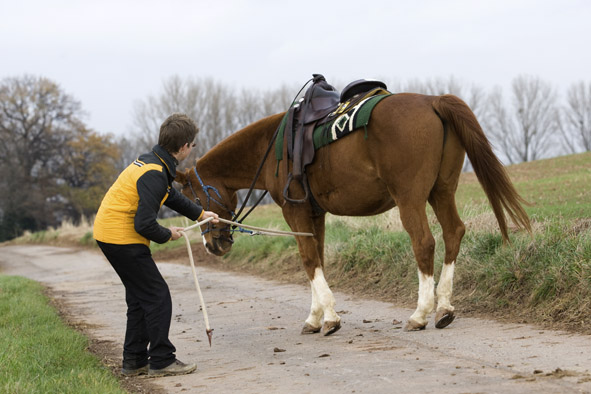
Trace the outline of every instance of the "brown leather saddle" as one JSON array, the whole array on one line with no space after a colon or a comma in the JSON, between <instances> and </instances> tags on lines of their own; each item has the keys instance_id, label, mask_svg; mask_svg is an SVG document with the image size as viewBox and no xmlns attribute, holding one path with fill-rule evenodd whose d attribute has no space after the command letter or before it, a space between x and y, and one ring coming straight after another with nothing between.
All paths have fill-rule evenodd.
<instances>
[{"instance_id":1,"label":"brown leather saddle","mask_svg":"<svg viewBox=\"0 0 591 394\"><path fill-rule=\"evenodd\" d=\"M315 128L333 120L347 108L353 107L356 103L356 96L359 102L364 96L360 93L365 93L374 89L388 89L383 82L374 80L357 80L347 85L341 94L325 80L322 74L313 74L312 84L301 99L288 110L287 121L285 128L285 139L287 146L288 161L286 159L288 178L283 193L285 200L291 203L303 203L309 200L310 193L305 171L305 167L314 161L315 152L313 134ZM289 187L294 180L301 185L305 193L303 199L289 198ZM288 171L290 159L292 163L292 172Z\"/></svg>"}]
</instances>

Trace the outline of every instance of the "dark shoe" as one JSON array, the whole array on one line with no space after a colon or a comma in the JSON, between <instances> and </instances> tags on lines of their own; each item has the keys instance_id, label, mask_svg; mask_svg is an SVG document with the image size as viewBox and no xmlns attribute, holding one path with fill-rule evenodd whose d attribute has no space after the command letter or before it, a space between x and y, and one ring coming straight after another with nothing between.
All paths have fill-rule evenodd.
<instances>
[{"instance_id":1,"label":"dark shoe","mask_svg":"<svg viewBox=\"0 0 591 394\"><path fill-rule=\"evenodd\" d=\"M149 370L148 364L144 366L139 368L133 369L122 368L121 373L125 376L130 377L135 376L144 375L148 374Z\"/></svg>"},{"instance_id":2,"label":"dark shoe","mask_svg":"<svg viewBox=\"0 0 591 394\"><path fill-rule=\"evenodd\" d=\"M154 369L150 368L148 374L151 377L171 376L178 375L188 374L196 370L196 364L186 364L176 359L172 364L164 368L160 369Z\"/></svg>"}]
</instances>

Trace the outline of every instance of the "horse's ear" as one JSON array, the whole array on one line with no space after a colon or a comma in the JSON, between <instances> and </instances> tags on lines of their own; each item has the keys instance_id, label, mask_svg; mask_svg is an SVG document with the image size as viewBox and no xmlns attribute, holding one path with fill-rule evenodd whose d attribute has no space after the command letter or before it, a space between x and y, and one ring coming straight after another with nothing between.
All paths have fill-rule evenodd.
<instances>
[{"instance_id":1,"label":"horse's ear","mask_svg":"<svg viewBox=\"0 0 591 394\"><path fill-rule=\"evenodd\" d=\"M188 177L187 173L187 169L185 169L185 172L178 171L177 169L176 174L176 175L174 180L179 183L184 185L186 182Z\"/></svg>"}]
</instances>

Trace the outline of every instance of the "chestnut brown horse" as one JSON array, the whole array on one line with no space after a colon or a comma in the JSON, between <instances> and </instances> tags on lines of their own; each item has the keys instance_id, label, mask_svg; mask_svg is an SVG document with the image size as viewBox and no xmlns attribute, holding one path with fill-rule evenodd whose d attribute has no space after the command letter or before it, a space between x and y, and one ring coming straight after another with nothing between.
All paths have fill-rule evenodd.
<instances>
[{"instance_id":1,"label":"chestnut brown horse","mask_svg":"<svg viewBox=\"0 0 591 394\"><path fill-rule=\"evenodd\" d=\"M451 303L454 268L465 228L458 214L454 198L466 152L496 216L504 240L508 239L506 215L518 226L531 232L530 220L520 204L524 201L515 190L502 165L495 155L474 114L462 100L453 95L431 96L404 93L389 96L375 106L366 131L356 131L341 139L317 150L314 161L306 170L311 194L322 211L337 215L358 216L376 215L398 206L402 224L410 236L418 267L419 287L417 308L406 324L406 330L420 330L426 328L428 316L435 308L434 257L435 241L430 230L426 212L427 201L431 205L442 228L445 245L445 259L436 291L437 301L435 324L437 328L446 327L454 318L454 308ZM183 193L190 198L197 197L224 218L229 219L237 204L237 190L249 187L268 146L284 114L278 114L257 121L223 140L197 161L196 167L177 174L177 181L183 184ZM321 212L309 202L296 204L285 201L282 192L287 180L287 165L277 166L277 160L269 159L265 163L255 185L256 189L267 190L282 210L284 218L293 231L314 233L314 237L296 237L304 268L311 283L312 304L302 332L331 334L340 328L340 318L335 311L335 300L324 276L325 213ZM230 250L232 243L228 226L217 225L204 234L204 243L210 254L223 255ZM294 181L289 197L302 198L304 191Z\"/></svg>"}]
</instances>

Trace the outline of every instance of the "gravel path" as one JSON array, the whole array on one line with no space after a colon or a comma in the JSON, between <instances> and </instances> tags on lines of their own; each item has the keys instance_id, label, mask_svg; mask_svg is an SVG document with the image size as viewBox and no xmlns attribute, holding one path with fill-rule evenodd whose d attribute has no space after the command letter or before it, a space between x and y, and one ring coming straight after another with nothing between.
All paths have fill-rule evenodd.
<instances>
[{"instance_id":1,"label":"gravel path","mask_svg":"<svg viewBox=\"0 0 591 394\"><path fill-rule=\"evenodd\" d=\"M208 309L213 335L213 347L209 347L197 296L189 267L181 264L158 264L170 287L174 307L171 337L181 361L198 363L198 372L189 375L154 379L136 378L140 382L169 393L185 392L234 393L422 393L591 393L591 337L538 329L530 326L501 323L459 316L447 329L436 330L431 322L423 332L402 332L403 321L413 312L384 302L357 300L340 293L335 294L343 328L331 337L299 334L309 309L310 292L308 287L280 284L259 278L198 267L198 275ZM125 324L124 290L115 273L99 252L44 246L0 246L0 273L7 275L21 275L38 281L52 289L54 295L64 301L70 315L96 340L111 344L120 354Z\"/></svg>"}]
</instances>

